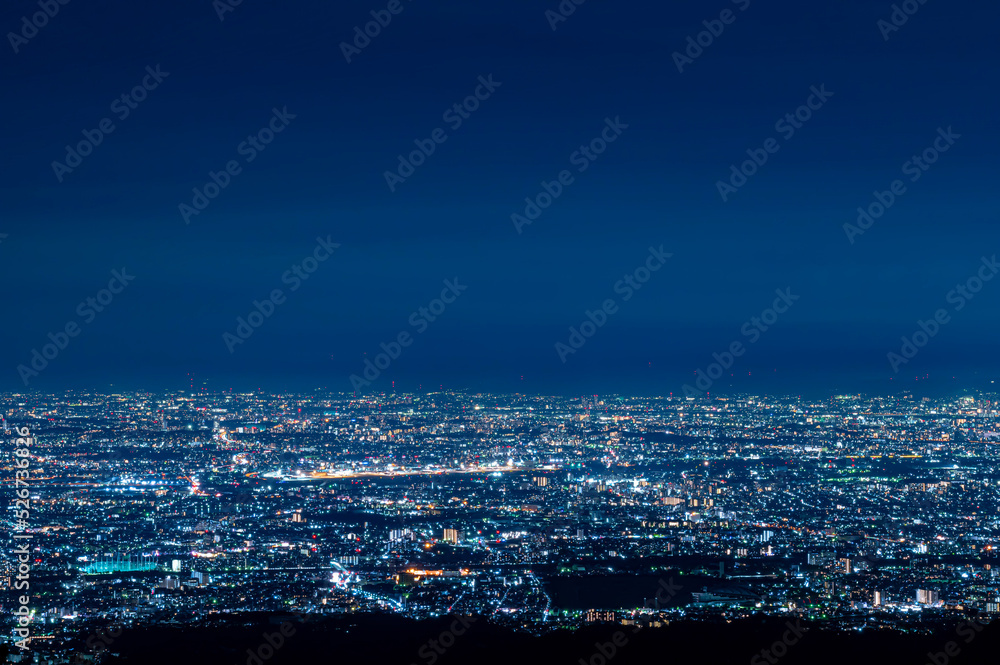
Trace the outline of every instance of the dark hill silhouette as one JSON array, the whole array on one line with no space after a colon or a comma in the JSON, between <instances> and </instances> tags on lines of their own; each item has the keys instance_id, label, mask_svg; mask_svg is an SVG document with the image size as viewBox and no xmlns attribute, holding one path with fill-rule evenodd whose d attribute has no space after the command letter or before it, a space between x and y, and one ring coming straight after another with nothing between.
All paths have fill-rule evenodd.
<instances>
[{"instance_id":1,"label":"dark hill silhouette","mask_svg":"<svg viewBox=\"0 0 1000 665\"><path fill-rule=\"evenodd\" d=\"M610 624L590 625L575 631L564 630L538 637L499 626L479 617L453 643L447 635L452 627L463 628L452 616L419 622L389 615L362 615L301 622L292 619L294 634L281 636L281 622L290 617L238 617L214 627L153 627L125 632L109 649L119 653L107 661L115 665L245 665L339 664L418 665L520 664L577 665L649 665L653 663L706 663L714 665L823 665L828 664L969 665L994 661L1000 642L1000 624L987 625L978 633L968 626L956 633L956 624L942 625L932 636L885 631L840 631L802 623L799 638L786 621L772 618L713 623L679 621L664 627L635 630L631 627ZM785 636L793 643L773 648ZM957 656L947 656L949 640ZM257 652L260 661L248 656L248 649ZM266 634L279 648L269 648ZM773 649L769 659L761 650Z\"/></svg>"}]
</instances>

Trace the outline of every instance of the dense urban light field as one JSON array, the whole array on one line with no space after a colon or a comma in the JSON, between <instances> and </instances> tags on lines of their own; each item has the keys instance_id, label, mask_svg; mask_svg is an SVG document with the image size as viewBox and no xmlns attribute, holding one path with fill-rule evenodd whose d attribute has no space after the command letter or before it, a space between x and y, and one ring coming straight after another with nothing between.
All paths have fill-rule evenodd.
<instances>
[{"instance_id":1,"label":"dense urban light field","mask_svg":"<svg viewBox=\"0 0 1000 665\"><path fill-rule=\"evenodd\" d=\"M705 620L774 614L846 627L881 625L912 632L974 609L991 616L1000 612L997 452L1000 445L1000 406L995 395L973 395L947 400L837 396L815 402L767 396L708 399L602 396L574 398L446 392L355 397L350 395L179 392L2 396L9 431L31 431L30 517L19 524L30 537L34 638L64 644L108 620L128 627L177 619L202 624L217 615L265 610L325 615L378 610L420 619L452 614L489 617L492 622L537 633L601 620L654 627L681 617ZM6 560L8 580L16 578L16 561Z\"/></svg>"}]
</instances>

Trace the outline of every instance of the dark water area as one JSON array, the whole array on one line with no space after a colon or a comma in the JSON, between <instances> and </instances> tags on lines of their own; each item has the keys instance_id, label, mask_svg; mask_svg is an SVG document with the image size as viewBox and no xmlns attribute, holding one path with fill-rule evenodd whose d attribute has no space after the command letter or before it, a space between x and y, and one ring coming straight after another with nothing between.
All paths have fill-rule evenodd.
<instances>
[{"instance_id":1,"label":"dark water area","mask_svg":"<svg viewBox=\"0 0 1000 665\"><path fill-rule=\"evenodd\" d=\"M676 571L666 571L661 574L563 577L550 577L545 582L545 586L553 601L555 609L579 610L594 609L607 610L643 607L646 600L652 601L662 588L661 600L670 594L669 584L681 589L660 606L668 607L681 606L691 603L691 592L701 591L703 587L711 588L725 582L720 579L698 575L682 575Z\"/></svg>"}]
</instances>

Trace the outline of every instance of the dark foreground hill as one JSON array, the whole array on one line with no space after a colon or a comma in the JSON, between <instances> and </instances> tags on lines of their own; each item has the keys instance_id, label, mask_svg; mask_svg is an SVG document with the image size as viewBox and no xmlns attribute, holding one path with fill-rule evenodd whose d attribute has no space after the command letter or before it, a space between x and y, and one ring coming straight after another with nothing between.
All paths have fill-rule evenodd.
<instances>
[{"instance_id":1,"label":"dark foreground hill","mask_svg":"<svg viewBox=\"0 0 1000 665\"><path fill-rule=\"evenodd\" d=\"M825 664L962 665L995 662L1000 644L1000 622L990 625L959 623L944 625L932 635L905 634L870 629L842 631L771 619L710 623L675 622L666 627L637 630L615 625L589 626L576 631L561 631L538 637L496 625L487 620L450 617L418 622L393 616L361 615L302 622L290 617L244 617L211 627L160 627L132 630L115 639L108 650L118 654L107 661L116 665L285 665L295 664L324 665L470 665L475 664L616 665L682 663L773 665Z\"/></svg>"}]
</instances>

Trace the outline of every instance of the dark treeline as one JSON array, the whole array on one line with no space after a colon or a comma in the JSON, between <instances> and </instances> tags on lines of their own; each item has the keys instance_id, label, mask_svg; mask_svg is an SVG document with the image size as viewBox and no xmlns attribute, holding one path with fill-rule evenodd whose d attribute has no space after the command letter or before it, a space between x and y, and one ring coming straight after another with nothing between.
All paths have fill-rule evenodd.
<instances>
[{"instance_id":1,"label":"dark treeline","mask_svg":"<svg viewBox=\"0 0 1000 665\"><path fill-rule=\"evenodd\" d=\"M664 627L636 630L632 627L609 624L593 625L574 631L558 631L539 637L502 627L483 618L442 618L420 622L394 616L363 615L304 621L291 617L245 617L206 627L157 627L128 631L109 644L110 665L174 665L285 665L298 664L459 665L505 663L529 665L648 665L658 663L704 663L716 665L822 665L829 664L960 665L994 662L1000 642L1000 626L958 621L940 626L932 635L872 629L845 631L771 618L712 623L676 622Z\"/></svg>"}]
</instances>

